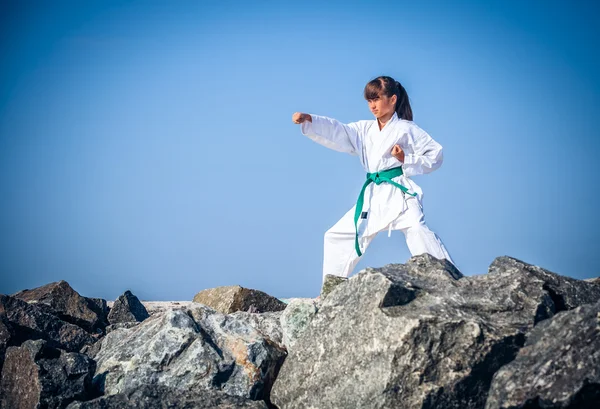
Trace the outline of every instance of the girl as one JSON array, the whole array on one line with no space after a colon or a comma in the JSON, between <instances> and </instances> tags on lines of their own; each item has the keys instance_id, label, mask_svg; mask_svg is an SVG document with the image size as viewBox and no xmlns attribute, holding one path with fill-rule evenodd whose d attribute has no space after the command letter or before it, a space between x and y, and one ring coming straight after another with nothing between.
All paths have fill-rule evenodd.
<instances>
[{"instance_id":1,"label":"girl","mask_svg":"<svg viewBox=\"0 0 600 409\"><path fill-rule=\"evenodd\" d=\"M344 124L332 118L299 112L293 114L293 122L301 125L301 132L314 141L331 149L359 156L362 165L367 172L367 178L355 206L324 234L324 244L323 283L327 274L348 277L375 236L382 230L400 230L405 234L407 245L412 255L428 253L439 259L446 259L454 264L441 239L425 225L422 202L423 194L421 188L408 177L432 172L442 164L442 147L412 121L413 117L407 93L401 84L389 76L381 76L369 82L364 89L364 96L375 119Z\"/></svg>"}]
</instances>

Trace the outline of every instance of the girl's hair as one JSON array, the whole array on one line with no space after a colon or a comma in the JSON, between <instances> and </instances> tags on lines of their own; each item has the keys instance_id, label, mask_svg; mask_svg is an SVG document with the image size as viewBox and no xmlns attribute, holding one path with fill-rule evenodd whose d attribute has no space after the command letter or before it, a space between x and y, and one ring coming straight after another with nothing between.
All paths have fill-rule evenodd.
<instances>
[{"instance_id":1,"label":"girl's hair","mask_svg":"<svg viewBox=\"0 0 600 409\"><path fill-rule=\"evenodd\" d=\"M399 82L388 76L380 76L367 83L364 89L364 96L367 100L376 98L381 96L382 94L388 97L395 95L397 96L397 100L395 110L399 118L411 121L413 120L413 115L408 96L406 91L402 85Z\"/></svg>"}]
</instances>

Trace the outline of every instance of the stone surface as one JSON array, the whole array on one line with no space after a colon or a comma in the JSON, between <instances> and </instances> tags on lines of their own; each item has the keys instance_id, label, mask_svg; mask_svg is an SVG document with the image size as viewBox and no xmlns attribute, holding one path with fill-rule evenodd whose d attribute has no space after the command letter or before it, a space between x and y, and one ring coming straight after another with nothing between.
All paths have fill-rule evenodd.
<instances>
[{"instance_id":1,"label":"stone surface","mask_svg":"<svg viewBox=\"0 0 600 409\"><path fill-rule=\"evenodd\" d=\"M78 399L84 400L90 397L92 375L95 369L95 363L83 354L70 353L49 347L46 341L40 340L28 340L19 347L9 347L6 354L5 364L0 382L0 409L64 408L72 401Z\"/></svg>"},{"instance_id":2,"label":"stone surface","mask_svg":"<svg viewBox=\"0 0 600 409\"><path fill-rule=\"evenodd\" d=\"M508 257L499 257L490 267L489 274L465 278L449 263L425 254L411 258L406 265L390 265L376 269L367 268L334 288L289 352L272 389L271 400L279 409L332 408L483 408L493 375L501 366L513 360L525 341L525 333L537 323L563 309L574 308L579 304L600 299L599 287L587 282L566 278Z\"/></svg>"},{"instance_id":3,"label":"stone surface","mask_svg":"<svg viewBox=\"0 0 600 409\"><path fill-rule=\"evenodd\" d=\"M219 312L226 314L238 311L247 311L263 313L264 312L285 310L286 304L278 299L258 290L250 289L236 285L234 286L223 286L204 290L196 294L193 299L194 302L206 305L214 309Z\"/></svg>"},{"instance_id":4,"label":"stone surface","mask_svg":"<svg viewBox=\"0 0 600 409\"><path fill-rule=\"evenodd\" d=\"M76 325L92 333L103 331L107 323L107 311L106 301L101 299L95 299L83 297L78 293L65 281L61 280L30 290L23 290L12 296L32 304L36 304L46 312L56 316L63 321Z\"/></svg>"},{"instance_id":5,"label":"stone surface","mask_svg":"<svg viewBox=\"0 0 600 409\"><path fill-rule=\"evenodd\" d=\"M338 285L347 281L349 278L329 274L325 275L320 294L321 301Z\"/></svg>"},{"instance_id":6,"label":"stone surface","mask_svg":"<svg viewBox=\"0 0 600 409\"><path fill-rule=\"evenodd\" d=\"M501 368L494 376L485 409L529 408L568 409L592 409L600 407L600 303L581 306L570 311L562 312L550 319L542 322L531 331L524 348L520 350L515 360Z\"/></svg>"},{"instance_id":7,"label":"stone surface","mask_svg":"<svg viewBox=\"0 0 600 409\"><path fill-rule=\"evenodd\" d=\"M129 392L115 395L105 396L86 402L74 402L69 405L67 409L157 409L161 408L186 409L233 409L237 408L256 409L265 409L269 407L262 401L254 401L238 397L229 396L219 391L207 391L179 390L161 385L144 385Z\"/></svg>"},{"instance_id":8,"label":"stone surface","mask_svg":"<svg viewBox=\"0 0 600 409\"><path fill-rule=\"evenodd\" d=\"M296 341L304 331L315 315L318 309L318 304L312 299L295 299L290 301L287 307L283 312L281 316L281 327L283 334L283 343L287 350L293 347Z\"/></svg>"},{"instance_id":9,"label":"stone surface","mask_svg":"<svg viewBox=\"0 0 600 409\"><path fill-rule=\"evenodd\" d=\"M146 309L139 299L128 290L115 301L108 316L108 321L112 324L131 322L140 322L149 317L149 315Z\"/></svg>"},{"instance_id":10,"label":"stone surface","mask_svg":"<svg viewBox=\"0 0 600 409\"><path fill-rule=\"evenodd\" d=\"M43 311L47 308L41 308L36 304L30 304L24 301L14 297L4 295L0 295L0 320L2 320L5 326L10 328L11 334L8 344L17 346L26 340L31 339L43 339L48 341L52 346L74 352L79 351L85 344L93 344L96 340L96 338L78 326L66 322L61 320L55 316Z\"/></svg>"},{"instance_id":11,"label":"stone surface","mask_svg":"<svg viewBox=\"0 0 600 409\"><path fill-rule=\"evenodd\" d=\"M162 314L155 314L132 329L117 329L107 334L102 341L102 347L96 355L98 366L94 382L107 396L134 390L144 384L163 385L177 389L200 390L220 390L230 395L256 400L261 400L268 396L273 380L286 352L274 339L282 335L273 335L273 328L279 320L279 316L265 317L257 323L255 314L242 313L225 315L201 304L192 304L187 311L169 310ZM251 325L262 329L271 328L271 336L267 335ZM269 319L273 320L272 324L265 323Z\"/></svg>"}]
</instances>

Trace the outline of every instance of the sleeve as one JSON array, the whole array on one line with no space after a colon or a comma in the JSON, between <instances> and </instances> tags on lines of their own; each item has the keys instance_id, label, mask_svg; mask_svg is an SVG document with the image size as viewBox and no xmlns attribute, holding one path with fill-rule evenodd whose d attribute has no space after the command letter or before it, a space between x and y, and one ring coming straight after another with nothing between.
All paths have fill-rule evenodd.
<instances>
[{"instance_id":1,"label":"sleeve","mask_svg":"<svg viewBox=\"0 0 600 409\"><path fill-rule=\"evenodd\" d=\"M359 155L361 149L360 129L357 122L344 124L334 119L318 115L310 114L312 118L312 122L306 121L301 124L301 133L314 141L326 147L340 152L344 152L353 155Z\"/></svg>"},{"instance_id":2,"label":"sleeve","mask_svg":"<svg viewBox=\"0 0 600 409\"><path fill-rule=\"evenodd\" d=\"M416 175L429 173L440 167L443 161L442 146L430 137L426 132L423 132L411 142L413 154L405 154L405 159L402 167L405 175L409 177Z\"/></svg>"}]
</instances>

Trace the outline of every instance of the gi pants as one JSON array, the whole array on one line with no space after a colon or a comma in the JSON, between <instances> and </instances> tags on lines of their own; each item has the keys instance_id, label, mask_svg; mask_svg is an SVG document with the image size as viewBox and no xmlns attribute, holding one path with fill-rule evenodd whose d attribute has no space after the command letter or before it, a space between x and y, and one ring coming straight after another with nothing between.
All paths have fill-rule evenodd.
<instances>
[{"instance_id":1,"label":"gi pants","mask_svg":"<svg viewBox=\"0 0 600 409\"><path fill-rule=\"evenodd\" d=\"M360 259L355 249L355 241L354 208L352 208L332 227L324 235L323 281L326 274L330 274L345 277L349 276ZM427 253L439 259L446 259L454 264L444 245L438 236L428 228L425 223L422 205L416 197L410 197L405 200L408 208L387 226L384 230L400 230L404 233L408 248L412 256ZM371 242L379 232L376 232L369 236L359 236L360 249L364 253Z\"/></svg>"}]
</instances>

